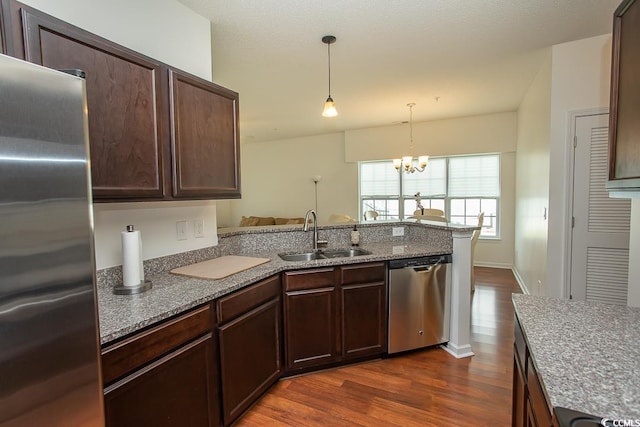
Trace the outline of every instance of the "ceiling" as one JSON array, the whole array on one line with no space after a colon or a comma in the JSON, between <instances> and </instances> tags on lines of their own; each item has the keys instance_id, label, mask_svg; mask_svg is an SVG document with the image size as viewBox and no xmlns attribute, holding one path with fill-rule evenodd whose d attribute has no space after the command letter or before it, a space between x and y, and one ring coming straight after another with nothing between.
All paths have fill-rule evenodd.
<instances>
[{"instance_id":1,"label":"ceiling","mask_svg":"<svg viewBox=\"0 0 640 427\"><path fill-rule=\"evenodd\" d=\"M552 45L611 32L612 14L620 0L258 0L178 0L212 22L213 81L240 93L240 132L242 142L267 141L387 125L408 120L407 102L414 102L413 117L415 122L437 119L516 110ZM327 34L336 35L337 41L331 47L331 93L339 112L339 117L325 118L320 115L328 92L327 47L320 39Z\"/></svg>"}]
</instances>

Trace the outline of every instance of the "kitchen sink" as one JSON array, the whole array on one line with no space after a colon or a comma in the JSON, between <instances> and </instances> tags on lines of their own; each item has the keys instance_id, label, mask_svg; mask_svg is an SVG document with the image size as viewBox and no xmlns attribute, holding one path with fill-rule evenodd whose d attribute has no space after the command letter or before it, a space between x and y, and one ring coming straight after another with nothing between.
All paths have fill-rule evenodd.
<instances>
[{"instance_id":1,"label":"kitchen sink","mask_svg":"<svg viewBox=\"0 0 640 427\"><path fill-rule=\"evenodd\" d=\"M356 256L367 255L371 254L371 252L358 248L350 248L346 249L328 249L321 252L327 258L353 257Z\"/></svg>"},{"instance_id":2,"label":"kitchen sink","mask_svg":"<svg viewBox=\"0 0 640 427\"><path fill-rule=\"evenodd\" d=\"M371 252L358 248L348 248L346 249L329 249L314 251L297 252L293 253L285 253L279 254L280 258L286 261L309 261L321 259L352 257L371 254Z\"/></svg>"}]
</instances>

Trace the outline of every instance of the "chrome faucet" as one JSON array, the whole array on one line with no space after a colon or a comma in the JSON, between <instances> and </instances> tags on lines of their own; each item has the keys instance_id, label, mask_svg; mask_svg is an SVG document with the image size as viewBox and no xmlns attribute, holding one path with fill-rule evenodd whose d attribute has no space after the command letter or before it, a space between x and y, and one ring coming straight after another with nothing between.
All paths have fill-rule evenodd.
<instances>
[{"instance_id":1,"label":"chrome faucet","mask_svg":"<svg viewBox=\"0 0 640 427\"><path fill-rule=\"evenodd\" d=\"M306 213L304 223L303 231L308 233L309 229L309 217L313 215L313 247L314 251L318 252L318 244L326 246L328 242L326 241L322 241L318 240L317 223L317 215L315 210L308 210Z\"/></svg>"}]
</instances>

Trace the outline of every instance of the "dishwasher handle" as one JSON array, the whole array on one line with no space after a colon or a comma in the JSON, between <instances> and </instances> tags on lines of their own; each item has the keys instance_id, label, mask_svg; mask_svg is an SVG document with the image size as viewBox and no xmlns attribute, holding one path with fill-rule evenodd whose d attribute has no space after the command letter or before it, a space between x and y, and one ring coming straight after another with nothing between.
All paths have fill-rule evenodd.
<instances>
[{"instance_id":1,"label":"dishwasher handle","mask_svg":"<svg viewBox=\"0 0 640 427\"><path fill-rule=\"evenodd\" d=\"M427 265L429 266L424 266L406 267L412 269L416 272L429 272L435 267L442 264L438 263L435 263L437 264Z\"/></svg>"}]
</instances>

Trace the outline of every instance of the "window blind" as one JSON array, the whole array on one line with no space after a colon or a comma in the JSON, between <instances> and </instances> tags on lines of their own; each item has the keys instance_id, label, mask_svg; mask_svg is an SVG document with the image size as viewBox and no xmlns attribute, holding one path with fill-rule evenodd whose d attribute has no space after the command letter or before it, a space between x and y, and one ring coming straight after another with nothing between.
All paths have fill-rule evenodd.
<instances>
[{"instance_id":1,"label":"window blind","mask_svg":"<svg viewBox=\"0 0 640 427\"><path fill-rule=\"evenodd\" d=\"M444 197L446 194L446 158L438 158L436 159L430 159L425 171L421 173L415 173L404 176L403 189L404 196L412 197L419 191L422 198L437 197Z\"/></svg>"},{"instance_id":2,"label":"window blind","mask_svg":"<svg viewBox=\"0 0 640 427\"><path fill-rule=\"evenodd\" d=\"M360 173L360 188L361 196L398 196L400 175L393 167L390 162L370 162L361 164Z\"/></svg>"},{"instance_id":3,"label":"window blind","mask_svg":"<svg viewBox=\"0 0 640 427\"><path fill-rule=\"evenodd\" d=\"M449 158L449 197L461 198L470 197L499 197L500 193L499 172L499 155L484 155L480 156L454 157Z\"/></svg>"}]
</instances>

